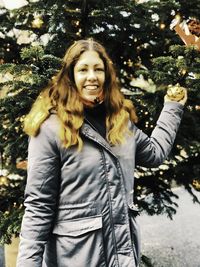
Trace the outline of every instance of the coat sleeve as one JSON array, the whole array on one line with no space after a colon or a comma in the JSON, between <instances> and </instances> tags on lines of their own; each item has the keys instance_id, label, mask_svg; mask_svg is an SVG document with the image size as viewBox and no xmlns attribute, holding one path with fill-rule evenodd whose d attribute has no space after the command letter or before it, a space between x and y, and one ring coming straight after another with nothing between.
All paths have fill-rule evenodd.
<instances>
[{"instance_id":1,"label":"coat sleeve","mask_svg":"<svg viewBox=\"0 0 200 267\"><path fill-rule=\"evenodd\" d=\"M148 167L156 167L160 165L166 159L170 152L175 139L178 128L180 124L184 106L177 102L166 102L164 106L154 129L150 137L149 137L139 129L136 129L135 137L136 139L136 165Z\"/></svg>"},{"instance_id":2,"label":"coat sleeve","mask_svg":"<svg viewBox=\"0 0 200 267\"><path fill-rule=\"evenodd\" d=\"M28 174L25 192L25 199L24 203L25 207L25 213L22 221L19 250L17 261L17 267L41 267L42 264L44 248L49 236L54 218L57 205L57 197L59 189L60 169L60 159L57 144L56 146L55 135L47 123L45 121L41 127L39 135L30 138L28 153Z\"/></svg>"}]
</instances>

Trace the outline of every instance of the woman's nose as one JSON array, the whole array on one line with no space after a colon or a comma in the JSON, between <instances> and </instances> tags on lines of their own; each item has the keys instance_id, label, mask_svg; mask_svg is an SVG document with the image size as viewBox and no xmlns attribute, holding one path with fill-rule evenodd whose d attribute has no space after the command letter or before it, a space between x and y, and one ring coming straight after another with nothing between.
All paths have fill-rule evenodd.
<instances>
[{"instance_id":1,"label":"woman's nose","mask_svg":"<svg viewBox=\"0 0 200 267\"><path fill-rule=\"evenodd\" d=\"M90 80L96 80L96 78L97 80L96 75L94 70L89 70L88 73L87 79Z\"/></svg>"}]
</instances>

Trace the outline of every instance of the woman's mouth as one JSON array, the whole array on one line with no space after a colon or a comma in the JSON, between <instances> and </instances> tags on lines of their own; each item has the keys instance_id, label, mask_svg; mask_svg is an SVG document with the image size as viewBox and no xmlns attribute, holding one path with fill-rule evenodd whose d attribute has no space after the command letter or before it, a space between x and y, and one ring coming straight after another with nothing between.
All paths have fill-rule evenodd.
<instances>
[{"instance_id":1,"label":"woman's mouth","mask_svg":"<svg viewBox=\"0 0 200 267\"><path fill-rule=\"evenodd\" d=\"M84 86L84 89L89 90L95 90L99 89L99 86L97 85L88 85Z\"/></svg>"}]
</instances>

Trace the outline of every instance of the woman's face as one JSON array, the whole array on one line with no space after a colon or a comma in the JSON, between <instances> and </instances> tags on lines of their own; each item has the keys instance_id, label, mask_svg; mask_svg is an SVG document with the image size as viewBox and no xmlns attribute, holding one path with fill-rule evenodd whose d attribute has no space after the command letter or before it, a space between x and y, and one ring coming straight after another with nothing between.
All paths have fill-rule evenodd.
<instances>
[{"instance_id":1,"label":"woman's face","mask_svg":"<svg viewBox=\"0 0 200 267\"><path fill-rule=\"evenodd\" d=\"M86 99L86 100L93 101L102 94L105 78L105 69L104 64L98 53L96 51L92 51L88 50L90 51L86 51L81 55L74 68L74 77L76 86L82 97Z\"/></svg>"}]
</instances>

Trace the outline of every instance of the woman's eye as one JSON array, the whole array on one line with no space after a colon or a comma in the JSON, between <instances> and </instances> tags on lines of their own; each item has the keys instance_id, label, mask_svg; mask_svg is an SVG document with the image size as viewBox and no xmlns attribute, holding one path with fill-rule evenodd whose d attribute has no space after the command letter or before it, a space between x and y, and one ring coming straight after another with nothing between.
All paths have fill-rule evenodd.
<instances>
[{"instance_id":1,"label":"woman's eye","mask_svg":"<svg viewBox=\"0 0 200 267\"><path fill-rule=\"evenodd\" d=\"M79 69L79 72L86 72L88 70L85 68L81 68L83 69Z\"/></svg>"},{"instance_id":2,"label":"woman's eye","mask_svg":"<svg viewBox=\"0 0 200 267\"><path fill-rule=\"evenodd\" d=\"M104 69L102 68L97 68L96 71L100 72L104 72Z\"/></svg>"}]
</instances>

